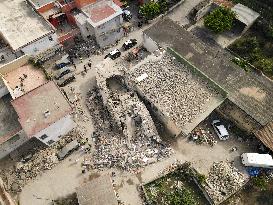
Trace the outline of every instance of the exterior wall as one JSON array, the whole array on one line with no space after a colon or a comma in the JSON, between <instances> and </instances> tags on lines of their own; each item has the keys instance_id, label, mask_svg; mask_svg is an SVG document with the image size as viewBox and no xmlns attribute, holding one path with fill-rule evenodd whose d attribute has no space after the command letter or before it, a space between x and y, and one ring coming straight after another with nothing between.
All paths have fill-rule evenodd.
<instances>
[{"instance_id":1,"label":"exterior wall","mask_svg":"<svg viewBox=\"0 0 273 205\"><path fill-rule=\"evenodd\" d=\"M1 98L7 94L9 93L9 92L6 86L4 84L1 88L0 86L0 98ZM1 79L0 78L0 80L1 80ZM0 84L1 84L1 83L0 82Z\"/></svg>"},{"instance_id":2,"label":"exterior wall","mask_svg":"<svg viewBox=\"0 0 273 205\"><path fill-rule=\"evenodd\" d=\"M29 57L30 56L25 55L23 56L22 56L6 64L1 67L0 68L0 73L3 74L10 72L28 63Z\"/></svg>"},{"instance_id":3,"label":"exterior wall","mask_svg":"<svg viewBox=\"0 0 273 205\"><path fill-rule=\"evenodd\" d=\"M61 136L66 134L75 127L76 124L75 124L70 115L67 115L48 127L43 130L39 132L34 136L32 137L35 137L44 143L48 145L48 141L51 140L52 140L55 142L59 140ZM47 138L43 139L41 139L42 134L43 135L47 135Z\"/></svg>"},{"instance_id":4,"label":"exterior wall","mask_svg":"<svg viewBox=\"0 0 273 205\"><path fill-rule=\"evenodd\" d=\"M0 159L8 155L9 154L24 143L30 139L26 136L26 135L23 130L21 130L10 139L2 144L0 146Z\"/></svg>"},{"instance_id":5,"label":"exterior wall","mask_svg":"<svg viewBox=\"0 0 273 205\"><path fill-rule=\"evenodd\" d=\"M102 47L102 48L111 44L113 44L124 36L124 32L122 26L123 20L121 15L120 15L96 27L95 28L95 34L96 40L100 47Z\"/></svg>"},{"instance_id":6,"label":"exterior wall","mask_svg":"<svg viewBox=\"0 0 273 205\"><path fill-rule=\"evenodd\" d=\"M49 35L48 35L39 40L32 43L28 45L21 49L24 53L30 55L34 55L39 53L52 47L53 47L58 44L58 38L56 33L53 34ZM53 40L49 40L50 36L52 39Z\"/></svg>"},{"instance_id":7,"label":"exterior wall","mask_svg":"<svg viewBox=\"0 0 273 205\"><path fill-rule=\"evenodd\" d=\"M143 45L148 51L152 53L159 48L158 47L158 46L156 42L152 40L149 36L144 33L143 34Z\"/></svg>"}]
</instances>

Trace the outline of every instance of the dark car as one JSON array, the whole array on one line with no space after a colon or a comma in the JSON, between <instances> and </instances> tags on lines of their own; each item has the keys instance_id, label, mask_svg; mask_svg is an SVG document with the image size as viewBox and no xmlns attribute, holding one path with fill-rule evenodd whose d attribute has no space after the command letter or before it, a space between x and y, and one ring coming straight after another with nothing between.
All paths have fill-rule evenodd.
<instances>
[{"instance_id":1,"label":"dark car","mask_svg":"<svg viewBox=\"0 0 273 205\"><path fill-rule=\"evenodd\" d=\"M135 39L129 39L131 40L127 40L122 46L124 50L127 50L133 47L137 44L137 40Z\"/></svg>"},{"instance_id":2,"label":"dark car","mask_svg":"<svg viewBox=\"0 0 273 205\"><path fill-rule=\"evenodd\" d=\"M70 61L68 60L63 62L62 62L55 65L56 69L60 69L70 64Z\"/></svg>"},{"instance_id":3,"label":"dark car","mask_svg":"<svg viewBox=\"0 0 273 205\"><path fill-rule=\"evenodd\" d=\"M108 57L112 59L113 60L114 60L121 56L121 52L117 49L114 50L110 52L110 53L106 55L104 59L106 59Z\"/></svg>"},{"instance_id":4,"label":"dark car","mask_svg":"<svg viewBox=\"0 0 273 205\"><path fill-rule=\"evenodd\" d=\"M123 10L122 16L124 20L128 22L132 19L132 15L130 11L128 10Z\"/></svg>"},{"instance_id":5,"label":"dark car","mask_svg":"<svg viewBox=\"0 0 273 205\"><path fill-rule=\"evenodd\" d=\"M77 149L78 149L79 145L80 144L76 141L78 140L73 140L73 141L64 146L57 154L58 159L61 160L62 160L73 151Z\"/></svg>"},{"instance_id":6,"label":"dark car","mask_svg":"<svg viewBox=\"0 0 273 205\"><path fill-rule=\"evenodd\" d=\"M60 79L61 78L65 75L71 72L71 69L68 67L64 67L59 70L58 71L55 75L56 76L54 76L56 80Z\"/></svg>"},{"instance_id":7,"label":"dark car","mask_svg":"<svg viewBox=\"0 0 273 205\"><path fill-rule=\"evenodd\" d=\"M63 87L75 80L75 76L71 73L68 73L68 74L64 76L60 79L57 81L58 86Z\"/></svg>"}]
</instances>

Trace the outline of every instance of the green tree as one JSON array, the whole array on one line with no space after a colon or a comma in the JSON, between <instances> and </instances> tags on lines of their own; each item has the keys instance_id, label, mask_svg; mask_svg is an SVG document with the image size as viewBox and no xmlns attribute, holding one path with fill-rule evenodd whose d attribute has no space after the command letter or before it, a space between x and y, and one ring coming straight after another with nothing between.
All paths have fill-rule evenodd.
<instances>
[{"instance_id":1,"label":"green tree","mask_svg":"<svg viewBox=\"0 0 273 205\"><path fill-rule=\"evenodd\" d=\"M151 1L147 3L140 7L140 12L145 18L149 20L152 19L161 13L161 8L159 3L157 2Z\"/></svg>"},{"instance_id":2,"label":"green tree","mask_svg":"<svg viewBox=\"0 0 273 205\"><path fill-rule=\"evenodd\" d=\"M220 33L231 29L233 25L234 20L236 16L236 14L230 9L222 7L220 7L211 12L210 14L205 17L204 22L205 26L212 31L216 33Z\"/></svg>"}]
</instances>

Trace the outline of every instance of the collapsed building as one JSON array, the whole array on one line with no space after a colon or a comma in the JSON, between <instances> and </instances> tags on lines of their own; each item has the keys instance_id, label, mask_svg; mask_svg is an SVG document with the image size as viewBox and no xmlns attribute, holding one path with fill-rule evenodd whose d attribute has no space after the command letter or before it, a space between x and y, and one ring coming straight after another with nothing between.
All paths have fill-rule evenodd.
<instances>
[{"instance_id":1,"label":"collapsed building","mask_svg":"<svg viewBox=\"0 0 273 205\"><path fill-rule=\"evenodd\" d=\"M162 47L170 51L187 66L193 70L195 74L206 78L206 82L218 89L216 90L226 93L226 98L219 105L216 110L221 113L228 119L229 119L239 127L245 130L249 133L253 133L259 139L269 148L273 151L273 131L272 127L273 117L273 108L272 104L273 100L273 83L263 75L258 75L253 72L246 72L230 60L234 57L229 52L216 45L212 47L203 42L195 36L168 18L164 18L143 32L144 45L151 53ZM172 79L164 77L162 80L171 81ZM170 106L175 106L177 102L172 102ZM159 85L153 84L153 90ZM170 89L170 92L175 93L175 89ZM142 74L149 69L143 69ZM145 86L141 86L146 92ZM139 83L141 85L146 79ZM150 84L146 82L146 87ZM195 102L190 100L189 103Z\"/></svg>"},{"instance_id":2,"label":"collapsed building","mask_svg":"<svg viewBox=\"0 0 273 205\"><path fill-rule=\"evenodd\" d=\"M97 66L97 72L96 76L97 86L97 90L90 93L87 101L87 105L93 118L96 123L95 128L95 137L96 151L94 157L95 162L94 163L96 168L111 167L118 167L130 171L135 171L143 166L157 161L171 154L171 149L161 141L151 115L144 104L133 90L127 86L122 70L117 68L111 59L105 59L102 63Z\"/></svg>"},{"instance_id":3,"label":"collapsed building","mask_svg":"<svg viewBox=\"0 0 273 205\"><path fill-rule=\"evenodd\" d=\"M223 102L226 96L225 92L219 87L213 83L207 82L205 76L198 75L187 65L182 62L180 58L164 50L156 56L154 55L149 56L139 64L130 69L130 71L126 74L129 81L136 91L148 104L156 115L175 136L182 134L187 135L217 107Z\"/></svg>"}]
</instances>

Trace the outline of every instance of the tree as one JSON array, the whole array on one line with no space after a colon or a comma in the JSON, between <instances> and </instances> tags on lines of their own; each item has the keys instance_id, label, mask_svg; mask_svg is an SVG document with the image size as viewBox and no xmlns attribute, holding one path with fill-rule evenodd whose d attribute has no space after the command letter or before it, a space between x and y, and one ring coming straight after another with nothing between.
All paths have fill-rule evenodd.
<instances>
[{"instance_id":1,"label":"tree","mask_svg":"<svg viewBox=\"0 0 273 205\"><path fill-rule=\"evenodd\" d=\"M205 26L212 31L216 33L220 33L231 29L233 25L234 20L236 16L236 14L230 9L222 7L221 7L217 9L216 9L210 13L210 14L205 17L204 22Z\"/></svg>"},{"instance_id":2,"label":"tree","mask_svg":"<svg viewBox=\"0 0 273 205\"><path fill-rule=\"evenodd\" d=\"M152 2L149 2L140 7L140 12L145 18L149 20L154 18L155 17L160 14L161 10L160 5L158 2L150 1Z\"/></svg>"}]
</instances>

